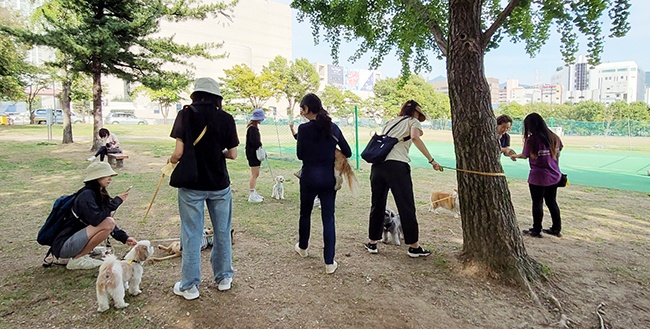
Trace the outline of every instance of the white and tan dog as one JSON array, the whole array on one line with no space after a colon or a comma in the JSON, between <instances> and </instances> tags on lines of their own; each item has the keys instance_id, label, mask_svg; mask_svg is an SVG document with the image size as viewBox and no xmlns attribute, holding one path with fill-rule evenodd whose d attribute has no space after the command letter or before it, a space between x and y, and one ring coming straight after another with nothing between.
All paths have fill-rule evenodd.
<instances>
[{"instance_id":1,"label":"white and tan dog","mask_svg":"<svg viewBox=\"0 0 650 329\"><path fill-rule=\"evenodd\" d=\"M452 193L434 191L431 195L429 209L430 213L432 211L438 214L440 208L446 209L454 214L454 218L459 218L460 214L460 209L457 190L455 189Z\"/></svg>"},{"instance_id":2,"label":"white and tan dog","mask_svg":"<svg viewBox=\"0 0 650 329\"><path fill-rule=\"evenodd\" d=\"M284 182L284 177L280 175L279 175L275 177L275 185L273 186L272 197L279 200L281 199L285 199L284 194L284 188L283 184Z\"/></svg>"},{"instance_id":3,"label":"white and tan dog","mask_svg":"<svg viewBox=\"0 0 650 329\"><path fill-rule=\"evenodd\" d=\"M399 215L387 207L385 211L383 230L383 237L382 242L386 244L391 243L397 246L401 245L400 239L404 239L403 232L400 217Z\"/></svg>"},{"instance_id":4,"label":"white and tan dog","mask_svg":"<svg viewBox=\"0 0 650 329\"><path fill-rule=\"evenodd\" d=\"M103 312L109 309L109 295L113 299L116 308L126 308L129 304L124 302L125 293L127 289L131 295L137 295L141 293L139 287L143 273L142 263L155 252L149 240L141 240L128 252L123 261L118 260L114 255L109 255L104 259L104 263L100 266L96 284L96 290L98 305L98 312Z\"/></svg>"}]
</instances>

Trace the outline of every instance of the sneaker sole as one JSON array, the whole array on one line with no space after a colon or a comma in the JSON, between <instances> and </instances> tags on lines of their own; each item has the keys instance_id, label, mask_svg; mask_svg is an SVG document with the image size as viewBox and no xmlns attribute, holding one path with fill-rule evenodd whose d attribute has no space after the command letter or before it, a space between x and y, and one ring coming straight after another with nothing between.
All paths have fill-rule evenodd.
<instances>
[{"instance_id":1,"label":"sneaker sole","mask_svg":"<svg viewBox=\"0 0 650 329\"><path fill-rule=\"evenodd\" d=\"M426 257L431 255L431 253L422 254L418 254L410 253L409 251L408 255L409 257L414 258L422 257Z\"/></svg>"},{"instance_id":2,"label":"sneaker sole","mask_svg":"<svg viewBox=\"0 0 650 329\"><path fill-rule=\"evenodd\" d=\"M173 291L177 296L180 296L187 300L192 300L196 299L200 297L200 295L198 292L195 297L193 296L189 296L184 293L181 291L176 289L176 286L174 286Z\"/></svg>"},{"instance_id":3,"label":"sneaker sole","mask_svg":"<svg viewBox=\"0 0 650 329\"><path fill-rule=\"evenodd\" d=\"M368 248L366 244L363 244L364 248L371 254L378 254L378 249L375 248L375 249Z\"/></svg>"}]
</instances>

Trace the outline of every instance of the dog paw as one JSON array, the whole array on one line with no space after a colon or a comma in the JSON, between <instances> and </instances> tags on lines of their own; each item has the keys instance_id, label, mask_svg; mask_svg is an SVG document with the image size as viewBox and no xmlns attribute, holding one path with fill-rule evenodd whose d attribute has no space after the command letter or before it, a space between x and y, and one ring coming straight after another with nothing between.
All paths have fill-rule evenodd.
<instances>
[{"instance_id":1,"label":"dog paw","mask_svg":"<svg viewBox=\"0 0 650 329\"><path fill-rule=\"evenodd\" d=\"M143 292L140 290L136 290L134 291L130 291L130 294L134 296L136 296L140 294L141 293Z\"/></svg>"},{"instance_id":2,"label":"dog paw","mask_svg":"<svg viewBox=\"0 0 650 329\"><path fill-rule=\"evenodd\" d=\"M128 307L129 305L129 303L125 303L117 304L116 302L115 307L119 309Z\"/></svg>"},{"instance_id":3,"label":"dog paw","mask_svg":"<svg viewBox=\"0 0 650 329\"><path fill-rule=\"evenodd\" d=\"M96 310L101 313L102 312L104 312L110 308L107 306L101 306Z\"/></svg>"}]
</instances>

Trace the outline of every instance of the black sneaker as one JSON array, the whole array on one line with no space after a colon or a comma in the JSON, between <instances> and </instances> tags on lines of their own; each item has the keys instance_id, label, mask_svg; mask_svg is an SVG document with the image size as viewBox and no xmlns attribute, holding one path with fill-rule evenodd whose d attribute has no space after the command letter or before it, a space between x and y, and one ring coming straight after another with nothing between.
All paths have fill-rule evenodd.
<instances>
[{"instance_id":1,"label":"black sneaker","mask_svg":"<svg viewBox=\"0 0 650 329\"><path fill-rule=\"evenodd\" d=\"M523 234L531 236L531 237L542 238L542 235L538 232L534 231L531 227L531 229L523 230L522 232Z\"/></svg>"},{"instance_id":2,"label":"black sneaker","mask_svg":"<svg viewBox=\"0 0 650 329\"><path fill-rule=\"evenodd\" d=\"M408 256L414 258L421 257L425 257L430 255L432 251L424 249L420 246L417 248L415 248L409 247L408 252Z\"/></svg>"},{"instance_id":3,"label":"black sneaker","mask_svg":"<svg viewBox=\"0 0 650 329\"><path fill-rule=\"evenodd\" d=\"M550 229L543 229L542 232L546 234L553 235L557 237L562 237L562 236L561 232Z\"/></svg>"},{"instance_id":4,"label":"black sneaker","mask_svg":"<svg viewBox=\"0 0 650 329\"><path fill-rule=\"evenodd\" d=\"M377 245L375 242L374 244L370 243L365 243L364 246L368 252L372 254L377 254L378 252Z\"/></svg>"}]
</instances>

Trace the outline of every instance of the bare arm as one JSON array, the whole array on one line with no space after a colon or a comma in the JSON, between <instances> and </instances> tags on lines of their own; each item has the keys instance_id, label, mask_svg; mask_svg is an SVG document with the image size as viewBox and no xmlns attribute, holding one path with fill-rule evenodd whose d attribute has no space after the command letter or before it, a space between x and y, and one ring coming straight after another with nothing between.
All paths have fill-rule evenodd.
<instances>
[{"instance_id":1,"label":"bare arm","mask_svg":"<svg viewBox=\"0 0 650 329\"><path fill-rule=\"evenodd\" d=\"M224 151L223 153L226 159L230 159L234 160L236 159L238 154L237 151L237 147L225 150Z\"/></svg>"},{"instance_id":2,"label":"bare arm","mask_svg":"<svg viewBox=\"0 0 650 329\"><path fill-rule=\"evenodd\" d=\"M176 137L176 141L175 148L171 156L168 160L167 163L171 162L172 164L176 164L181 158L183 154L184 146L182 139Z\"/></svg>"},{"instance_id":3,"label":"bare arm","mask_svg":"<svg viewBox=\"0 0 650 329\"><path fill-rule=\"evenodd\" d=\"M416 127L412 127L410 132L410 136L413 143L418 149L426 158L428 162L432 165L435 170L442 171L442 167L435 161L429 152L424 143L421 139L422 131Z\"/></svg>"}]
</instances>

